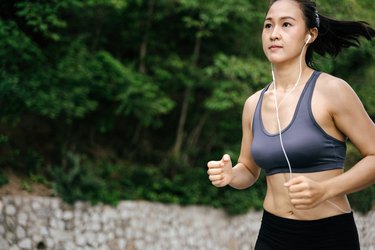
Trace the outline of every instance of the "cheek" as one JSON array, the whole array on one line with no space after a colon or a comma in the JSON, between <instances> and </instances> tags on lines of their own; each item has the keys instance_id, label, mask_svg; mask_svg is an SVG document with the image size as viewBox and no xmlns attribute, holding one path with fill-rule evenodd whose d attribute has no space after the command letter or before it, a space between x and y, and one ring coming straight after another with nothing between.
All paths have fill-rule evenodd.
<instances>
[{"instance_id":1,"label":"cheek","mask_svg":"<svg viewBox=\"0 0 375 250\"><path fill-rule=\"evenodd\" d=\"M262 42L263 44L266 40L267 42L267 38L269 35L267 33L267 31L263 30L261 36Z\"/></svg>"},{"instance_id":2,"label":"cheek","mask_svg":"<svg viewBox=\"0 0 375 250\"><path fill-rule=\"evenodd\" d=\"M266 35L264 31L262 34L261 41L262 39L262 46L264 53L266 53L268 45L267 35Z\"/></svg>"}]
</instances>

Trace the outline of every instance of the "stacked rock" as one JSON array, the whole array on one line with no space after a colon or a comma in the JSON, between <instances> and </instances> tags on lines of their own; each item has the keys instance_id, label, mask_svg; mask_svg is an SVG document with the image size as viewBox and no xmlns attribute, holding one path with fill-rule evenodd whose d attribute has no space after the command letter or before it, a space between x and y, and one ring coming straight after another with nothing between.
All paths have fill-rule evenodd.
<instances>
[{"instance_id":1,"label":"stacked rock","mask_svg":"<svg viewBox=\"0 0 375 250\"><path fill-rule=\"evenodd\" d=\"M175 249L188 250L193 249L206 250L251 250L254 246L260 225L261 212L251 211L244 215L229 217L222 210L199 206L186 206L170 205L140 201L123 201L114 207L102 204L94 206L84 202L77 202L73 205L69 205L63 202L58 198L27 196L6 196L0 198L0 250L9 250L39 249L68 250L87 250L91 249L100 250L162 250ZM371 212L366 215L355 214L357 224L363 250L375 250L375 213Z\"/></svg>"}]
</instances>

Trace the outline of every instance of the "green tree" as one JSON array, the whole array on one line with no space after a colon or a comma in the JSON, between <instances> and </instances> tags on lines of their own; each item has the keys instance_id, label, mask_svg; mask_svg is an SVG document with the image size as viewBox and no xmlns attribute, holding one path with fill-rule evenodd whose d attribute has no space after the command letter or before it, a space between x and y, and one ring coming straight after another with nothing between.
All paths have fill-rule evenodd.
<instances>
[{"instance_id":1,"label":"green tree","mask_svg":"<svg viewBox=\"0 0 375 250\"><path fill-rule=\"evenodd\" d=\"M225 0L134 0L53 0L49 1L3 0L0 4L0 130L0 163L30 172L51 172L57 183L79 185L81 179L75 177L87 174L90 181L85 188L97 184L103 195L110 193L113 188L106 190L105 179L117 181L119 175L124 182L112 185L126 190L143 183L125 179L133 177L131 166L146 170L137 172L133 176L145 176L153 182L164 179L154 185L151 193L144 187L135 189L125 197L158 199L158 191L162 192L160 199L185 203L201 201L217 206L228 206L231 202L216 201L218 196L216 189L209 189L210 197L204 197L206 187L205 168L206 162L228 152L235 161L238 156L241 137L241 117L244 100L271 81L269 64L262 53L261 36L267 1ZM317 59L317 68L341 77L348 81L359 95L371 117L375 118L374 79L374 42L362 41L363 47L345 50L336 60L328 57ZM374 20L374 2L370 0L317 0L320 13L341 19ZM173 190L173 185L189 185L182 176L193 178L194 192L189 193L189 186ZM102 159L122 163L124 167L102 167ZM90 160L90 164L71 164L72 156ZM261 196L264 186L260 185L250 192L253 197ZM80 187L76 187L79 197L84 193ZM117 192L113 192L113 199L121 197ZM241 194L233 198L238 205ZM225 197L230 197L233 193L225 191ZM104 174L95 168L105 168ZM62 173L71 173L64 177Z\"/></svg>"}]
</instances>

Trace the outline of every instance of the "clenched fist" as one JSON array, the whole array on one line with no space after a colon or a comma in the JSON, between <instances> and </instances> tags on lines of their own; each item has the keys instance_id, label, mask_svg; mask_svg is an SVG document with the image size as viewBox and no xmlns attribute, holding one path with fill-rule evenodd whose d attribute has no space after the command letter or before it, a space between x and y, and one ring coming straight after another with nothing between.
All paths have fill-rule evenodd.
<instances>
[{"instance_id":1,"label":"clenched fist","mask_svg":"<svg viewBox=\"0 0 375 250\"><path fill-rule=\"evenodd\" d=\"M232 163L229 155L225 154L220 161L212 161L208 162L207 167L208 165L208 170L207 172L209 176L209 179L214 186L219 187L223 187L229 184L231 181L233 177L232 167Z\"/></svg>"}]
</instances>

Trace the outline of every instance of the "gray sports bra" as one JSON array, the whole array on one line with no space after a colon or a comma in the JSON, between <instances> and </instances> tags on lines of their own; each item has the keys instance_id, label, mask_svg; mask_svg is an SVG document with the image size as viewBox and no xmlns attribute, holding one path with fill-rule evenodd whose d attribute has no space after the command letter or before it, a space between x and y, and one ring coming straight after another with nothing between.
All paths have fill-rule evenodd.
<instances>
[{"instance_id":1,"label":"gray sports bra","mask_svg":"<svg viewBox=\"0 0 375 250\"><path fill-rule=\"evenodd\" d=\"M311 100L316 81L321 72L314 71L312 75L304 87L296 107L294 115L290 123L282 132L283 144L292 168L292 172L301 173L315 172L341 168L343 168L346 152L346 143L336 139L325 132L314 119L311 108ZM251 150L253 158L259 167L265 170L267 176L278 173L288 173L289 169L281 147L278 134L270 134L265 129L261 117L261 110L264 93L269 88L268 84L262 91L255 110L252 127L253 139Z\"/></svg>"}]
</instances>

